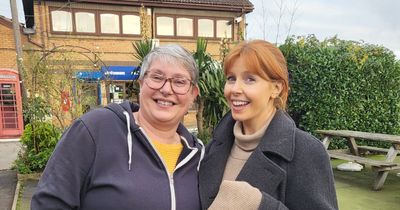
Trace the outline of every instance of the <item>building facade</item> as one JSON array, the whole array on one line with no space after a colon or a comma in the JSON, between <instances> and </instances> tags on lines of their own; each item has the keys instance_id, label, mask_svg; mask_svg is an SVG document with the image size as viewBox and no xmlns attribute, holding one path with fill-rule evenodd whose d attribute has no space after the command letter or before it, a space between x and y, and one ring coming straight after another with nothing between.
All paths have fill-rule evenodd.
<instances>
[{"instance_id":1,"label":"building facade","mask_svg":"<svg viewBox=\"0 0 400 210\"><path fill-rule=\"evenodd\" d=\"M214 58L219 59L220 55L221 40L237 41L245 37L245 15L253 10L253 5L247 0L33 0L23 0L26 25L21 29L24 58L24 64L32 68L38 66L46 60L46 65L52 64L53 68L48 74L63 74L65 70L65 60L70 60L74 65L68 64L76 80L83 81L79 87L73 85L72 90L62 90L60 104L66 112L70 103L84 103L73 99L82 88L86 88L83 98L90 96L95 98L89 105L104 105L111 102L117 102L129 98L133 85L132 79L137 75L132 74L139 61L135 58L132 43L146 38L151 39L158 45L173 43L178 43L190 51L196 51L196 42L199 37L205 37L208 41L208 51ZM11 21L0 16L0 32L4 38L0 46L0 68L17 69L15 45ZM26 62L33 53L37 55L36 62L28 64Z\"/></svg>"}]
</instances>

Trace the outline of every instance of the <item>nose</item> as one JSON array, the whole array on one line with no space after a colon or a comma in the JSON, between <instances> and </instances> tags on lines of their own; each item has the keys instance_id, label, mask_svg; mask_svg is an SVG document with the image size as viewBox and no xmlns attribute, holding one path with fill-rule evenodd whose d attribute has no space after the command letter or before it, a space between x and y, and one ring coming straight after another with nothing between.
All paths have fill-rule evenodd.
<instances>
[{"instance_id":1,"label":"nose","mask_svg":"<svg viewBox=\"0 0 400 210\"><path fill-rule=\"evenodd\" d=\"M242 83L241 82L237 80L233 85L232 83L231 90L233 93L242 93L243 91L242 87Z\"/></svg>"},{"instance_id":2,"label":"nose","mask_svg":"<svg viewBox=\"0 0 400 210\"><path fill-rule=\"evenodd\" d=\"M160 92L163 94L172 94L173 92L172 87L172 83L171 78L167 78L169 79L166 79L163 85L160 89Z\"/></svg>"}]
</instances>

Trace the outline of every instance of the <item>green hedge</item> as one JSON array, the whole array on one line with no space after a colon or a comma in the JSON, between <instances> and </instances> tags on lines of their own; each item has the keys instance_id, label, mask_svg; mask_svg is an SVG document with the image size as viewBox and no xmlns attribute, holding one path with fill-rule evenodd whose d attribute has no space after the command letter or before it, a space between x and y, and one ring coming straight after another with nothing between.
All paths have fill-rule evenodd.
<instances>
[{"instance_id":1,"label":"green hedge","mask_svg":"<svg viewBox=\"0 0 400 210\"><path fill-rule=\"evenodd\" d=\"M15 165L19 173L24 174L35 172L39 172L43 171L58 141L61 136L61 130L57 128L50 122L42 122L38 121L38 122L31 124L26 125L22 136L21 141L23 148L19 154L17 160L15 161Z\"/></svg>"},{"instance_id":2,"label":"green hedge","mask_svg":"<svg viewBox=\"0 0 400 210\"><path fill-rule=\"evenodd\" d=\"M384 47L357 42L340 40L335 37L327 40L320 41L311 35L306 37L289 38L280 48L287 59L290 76L291 91L288 102L288 111L300 128L312 133L318 129L343 129L394 134L400 134L400 63L395 57L393 52ZM334 141L331 148L345 148L343 141Z\"/></svg>"}]
</instances>

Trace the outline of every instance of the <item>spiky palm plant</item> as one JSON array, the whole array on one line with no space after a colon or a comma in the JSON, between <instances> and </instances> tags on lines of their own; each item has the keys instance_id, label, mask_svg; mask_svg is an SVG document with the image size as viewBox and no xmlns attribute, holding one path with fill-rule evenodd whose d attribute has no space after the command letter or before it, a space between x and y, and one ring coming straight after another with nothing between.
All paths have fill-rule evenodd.
<instances>
[{"instance_id":1,"label":"spiky palm plant","mask_svg":"<svg viewBox=\"0 0 400 210\"><path fill-rule=\"evenodd\" d=\"M225 81L221 65L216 61L212 57L207 51L207 41L203 38L199 38L197 41L197 46L196 50L193 55L197 63L199 70L199 84L200 92L199 96L196 100L198 107L198 111L196 116L197 120L197 125L199 133L209 132L216 124L221 117L225 114L228 109L228 106L223 94L223 90Z\"/></svg>"},{"instance_id":2,"label":"spiky palm plant","mask_svg":"<svg viewBox=\"0 0 400 210\"><path fill-rule=\"evenodd\" d=\"M145 40L135 41L137 42L132 42L132 46L133 46L135 52L133 55L135 58L139 60L139 64L136 69L131 73L134 74L139 74L140 70L140 68L145 57L154 47L154 45L153 40L149 39L143 39ZM139 99L138 95L140 90L139 89L138 84L134 82L133 85L134 83L133 91L139 103Z\"/></svg>"}]
</instances>

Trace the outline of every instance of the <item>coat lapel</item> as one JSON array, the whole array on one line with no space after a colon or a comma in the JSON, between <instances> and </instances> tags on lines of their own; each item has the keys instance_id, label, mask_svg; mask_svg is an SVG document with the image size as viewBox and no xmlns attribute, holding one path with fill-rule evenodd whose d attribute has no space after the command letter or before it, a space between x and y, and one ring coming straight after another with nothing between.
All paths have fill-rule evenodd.
<instances>
[{"instance_id":1,"label":"coat lapel","mask_svg":"<svg viewBox=\"0 0 400 210\"><path fill-rule=\"evenodd\" d=\"M231 145L228 143L222 143L218 142L220 145L216 145L213 151L210 155L205 158L201 164L200 177L206 177L206 180L202 183L200 183L200 187L202 185L207 186L204 188L210 191L206 193L212 197L216 196L220 186L222 179L225 167L230 151Z\"/></svg>"},{"instance_id":2,"label":"coat lapel","mask_svg":"<svg viewBox=\"0 0 400 210\"><path fill-rule=\"evenodd\" d=\"M202 162L200 167L199 176L200 195L204 206L209 206L217 195L222 179L225 168L225 165L229 156L233 143L234 136L233 135L233 130L234 120L221 120L219 127L223 126L222 127L221 132L214 133L213 139L211 143L207 146L206 151L206 155ZM225 115L224 119L228 118Z\"/></svg>"},{"instance_id":3,"label":"coat lapel","mask_svg":"<svg viewBox=\"0 0 400 210\"><path fill-rule=\"evenodd\" d=\"M295 132L295 125L291 118L287 116L285 112L278 110L274 116L261 140L259 145L249 158L239 174L237 180L244 181L259 189L272 195L278 193L278 187L286 187L286 170L283 165L277 163L276 160L290 162L293 158L294 154ZM269 158L273 156L275 161L274 161ZM275 195L279 197L283 195Z\"/></svg>"},{"instance_id":4,"label":"coat lapel","mask_svg":"<svg viewBox=\"0 0 400 210\"><path fill-rule=\"evenodd\" d=\"M271 160L265 156L262 150L256 149L249 158L245 165L243 167L236 180L241 181L245 181L252 185L252 186L257 188L269 194L274 195L277 191L277 189L282 183L285 184L286 176L286 172Z\"/></svg>"}]
</instances>

